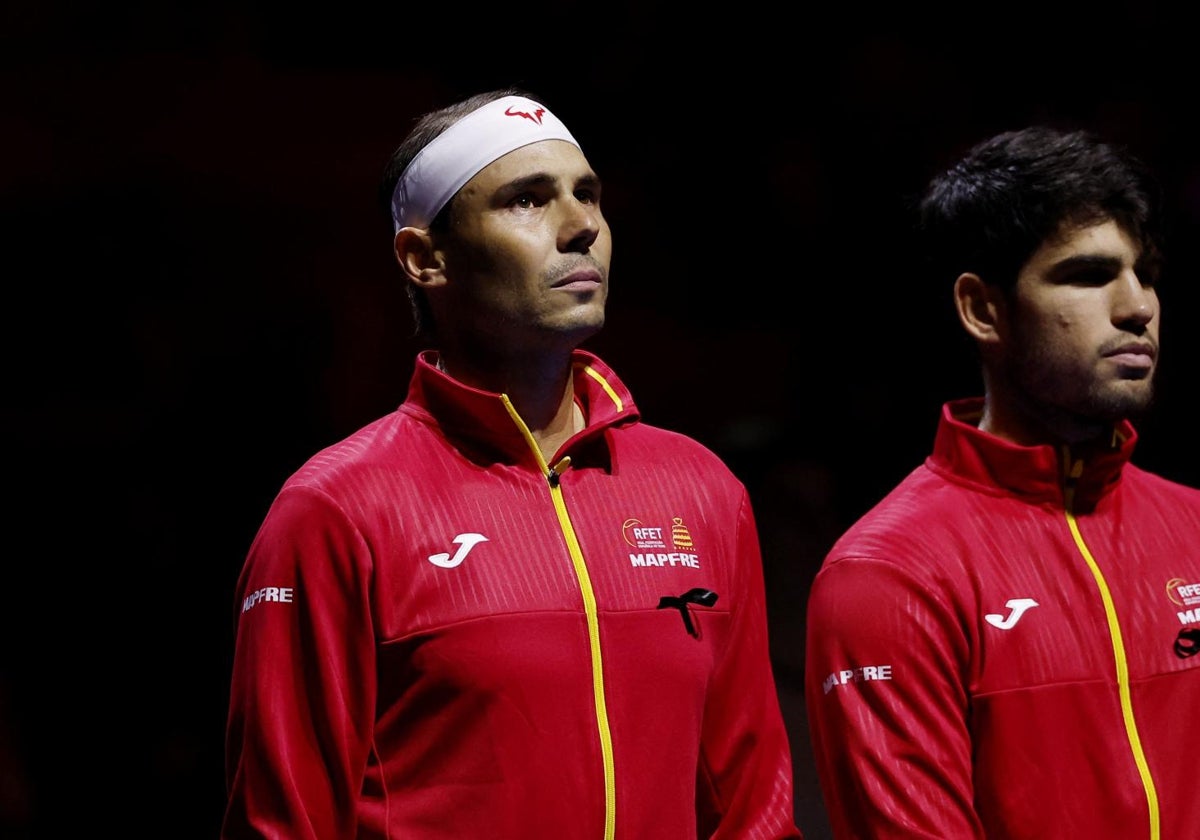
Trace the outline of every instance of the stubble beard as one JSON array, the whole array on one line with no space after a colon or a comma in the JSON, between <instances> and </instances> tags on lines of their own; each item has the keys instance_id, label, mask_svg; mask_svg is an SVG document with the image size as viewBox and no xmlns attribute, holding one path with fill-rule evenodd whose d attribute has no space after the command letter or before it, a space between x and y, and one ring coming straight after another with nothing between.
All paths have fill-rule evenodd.
<instances>
[{"instance_id":1,"label":"stubble beard","mask_svg":"<svg viewBox=\"0 0 1200 840\"><path fill-rule=\"evenodd\" d=\"M1041 423L1067 441L1082 440L1102 435L1116 423L1144 416L1154 402L1154 372L1141 377L1127 378L1103 378L1094 369L1083 371L1066 366L1044 353L1034 352L1013 360L1011 375L1026 405L1025 410L1040 419Z\"/></svg>"}]
</instances>

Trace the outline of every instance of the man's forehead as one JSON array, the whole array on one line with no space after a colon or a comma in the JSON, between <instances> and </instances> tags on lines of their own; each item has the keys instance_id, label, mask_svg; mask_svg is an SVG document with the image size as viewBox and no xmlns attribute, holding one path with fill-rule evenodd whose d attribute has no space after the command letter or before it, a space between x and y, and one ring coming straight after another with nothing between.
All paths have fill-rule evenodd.
<instances>
[{"instance_id":1,"label":"man's forehead","mask_svg":"<svg viewBox=\"0 0 1200 840\"><path fill-rule=\"evenodd\" d=\"M1065 223L1055 236L1047 240L1031 257L1025 269L1041 273L1067 262L1087 259L1134 263L1140 254L1140 247L1134 238L1113 219L1103 219L1082 223Z\"/></svg>"},{"instance_id":2,"label":"man's forehead","mask_svg":"<svg viewBox=\"0 0 1200 840\"><path fill-rule=\"evenodd\" d=\"M1085 251L1110 252L1117 250L1128 250L1135 247L1134 238L1116 221L1109 217L1085 222L1072 222L1064 223L1055 235L1047 240L1039 250L1048 254L1059 254L1066 255Z\"/></svg>"}]
</instances>

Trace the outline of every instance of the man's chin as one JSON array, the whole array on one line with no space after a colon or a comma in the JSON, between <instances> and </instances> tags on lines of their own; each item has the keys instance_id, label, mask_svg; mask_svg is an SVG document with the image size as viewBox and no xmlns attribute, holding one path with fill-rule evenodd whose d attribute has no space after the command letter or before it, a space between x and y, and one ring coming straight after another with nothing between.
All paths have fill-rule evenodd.
<instances>
[{"instance_id":1,"label":"man's chin","mask_svg":"<svg viewBox=\"0 0 1200 840\"><path fill-rule=\"evenodd\" d=\"M1115 383L1101 394L1094 395L1094 402L1092 414L1098 418L1114 421L1142 416L1150 409L1154 401L1154 387L1149 379L1144 380L1126 380Z\"/></svg>"},{"instance_id":2,"label":"man's chin","mask_svg":"<svg viewBox=\"0 0 1200 840\"><path fill-rule=\"evenodd\" d=\"M577 317L571 318L569 322L562 325L561 330L565 333L569 333L578 341L586 340L598 333L603 329L605 322L604 312L602 310L594 313L579 313Z\"/></svg>"}]
</instances>

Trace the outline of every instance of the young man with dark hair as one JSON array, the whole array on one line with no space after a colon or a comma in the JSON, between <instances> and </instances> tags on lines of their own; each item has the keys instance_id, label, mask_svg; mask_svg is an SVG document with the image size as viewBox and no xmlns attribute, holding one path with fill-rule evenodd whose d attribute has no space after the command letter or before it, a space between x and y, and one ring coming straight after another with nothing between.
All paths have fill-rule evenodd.
<instances>
[{"instance_id":1,"label":"young man with dark hair","mask_svg":"<svg viewBox=\"0 0 1200 840\"><path fill-rule=\"evenodd\" d=\"M1142 470L1131 461L1138 436L1131 421L1150 407L1159 352L1161 239L1156 184L1136 158L1088 133L1035 126L987 139L931 182L919 210L934 277L951 288L959 320L979 351L985 394L945 404L929 457L834 544L811 588L807 623L806 702L818 773L831 823L838 838L1036 839L1197 837L1200 815L1194 763L1200 752L1200 729L1192 724L1200 687L1200 492Z\"/></svg>"}]
</instances>

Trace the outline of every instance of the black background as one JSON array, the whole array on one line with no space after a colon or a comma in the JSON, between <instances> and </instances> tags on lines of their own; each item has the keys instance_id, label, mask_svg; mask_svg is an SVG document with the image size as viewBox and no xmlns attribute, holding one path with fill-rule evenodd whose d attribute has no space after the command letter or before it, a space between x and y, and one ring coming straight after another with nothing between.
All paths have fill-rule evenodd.
<instances>
[{"instance_id":1,"label":"black background","mask_svg":"<svg viewBox=\"0 0 1200 840\"><path fill-rule=\"evenodd\" d=\"M629 383L646 421L688 432L719 452L749 485L758 513L769 592L775 667L796 761L797 817L809 840L829 837L807 750L802 696L804 597L831 540L926 455L941 401L979 391L974 362L952 316L948 290L920 275L911 248L909 203L934 171L986 134L1035 121L1094 128L1142 154L1163 177L1172 227L1158 409L1142 423L1137 462L1187 484L1200 485L1191 406L1200 341L1194 326L1200 212L1200 153L1192 131L1196 49L1189 24L1151 2L1123 7L1008 5L933 12L848 5L818 10L751 3L718 8L530 3L474 11L453 4L305 7L282 3L103 4L6 2L0 22L0 172L8 550L4 558L0 720L0 835L13 839L77 836L216 838L223 807L223 731L233 633L233 587L247 547L279 483L308 456L402 401L417 344L374 191L385 161L418 114L475 91L517 83L541 95L577 136L605 182L604 206L615 236L608 329L591 344Z\"/></svg>"}]
</instances>

